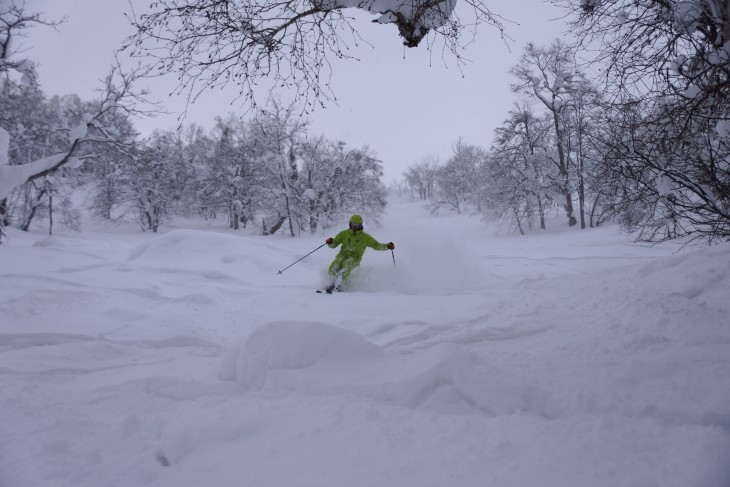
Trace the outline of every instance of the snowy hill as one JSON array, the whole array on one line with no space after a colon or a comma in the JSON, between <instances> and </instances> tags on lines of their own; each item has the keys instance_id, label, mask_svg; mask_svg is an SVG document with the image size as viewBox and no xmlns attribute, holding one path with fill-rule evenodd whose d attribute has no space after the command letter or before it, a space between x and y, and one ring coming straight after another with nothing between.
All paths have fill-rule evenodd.
<instances>
[{"instance_id":1,"label":"snowy hill","mask_svg":"<svg viewBox=\"0 0 730 487\"><path fill-rule=\"evenodd\" d=\"M461 215L430 216L420 203L393 199L382 227L365 229L381 241L395 241L396 253L368 251L354 278L352 293L314 294L335 251L324 247L278 276L276 272L322 244L326 235L290 239L202 229L172 229L160 234L100 230L50 238L11 230L0 252L0 486L315 486L319 487L528 486L728 486L730 476L730 244L697 250L638 246L612 228L558 231L525 237L493 235L480 220Z\"/></svg>"}]
</instances>

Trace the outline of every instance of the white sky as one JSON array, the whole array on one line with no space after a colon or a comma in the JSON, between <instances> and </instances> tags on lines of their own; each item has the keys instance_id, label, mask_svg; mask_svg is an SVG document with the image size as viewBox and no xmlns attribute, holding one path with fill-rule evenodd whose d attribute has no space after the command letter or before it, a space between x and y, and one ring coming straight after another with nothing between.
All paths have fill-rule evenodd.
<instances>
[{"instance_id":1,"label":"white sky","mask_svg":"<svg viewBox=\"0 0 730 487\"><path fill-rule=\"evenodd\" d=\"M516 63L526 42L548 44L565 29L556 8L539 0L521 0L517 2L492 2L494 11L519 24L507 24L508 33L515 41L510 52L495 29L483 26L477 41L465 54L473 61L465 67L463 78L452 58L445 67L438 52L432 59L424 45L414 49L404 48L394 26L372 24L366 20L358 24L361 33L374 47L363 45L353 54L362 61L334 62L334 78L332 83L338 103L310 114L310 134L343 140L353 147L370 146L384 163L386 183L399 178L407 167L430 155L445 160L450 156L453 142L461 135L468 143L489 147L494 130L505 117L514 99L509 89L509 68ZM129 8L129 0L25 0L29 10L44 12L47 19L68 18L57 30L38 27L32 29L22 43L26 50L24 56L38 63L41 84L47 95L76 93L84 99L91 99L112 61L113 51L131 31L123 12ZM175 85L174 76L148 84L154 98L162 101L171 114L137 122L136 126L145 136L155 128L174 128L186 101L181 97L168 97ZM189 111L185 123L195 122L204 127L210 127L215 116L244 110L224 90L205 94ZM148 7L149 0L131 0L138 12Z\"/></svg>"}]
</instances>

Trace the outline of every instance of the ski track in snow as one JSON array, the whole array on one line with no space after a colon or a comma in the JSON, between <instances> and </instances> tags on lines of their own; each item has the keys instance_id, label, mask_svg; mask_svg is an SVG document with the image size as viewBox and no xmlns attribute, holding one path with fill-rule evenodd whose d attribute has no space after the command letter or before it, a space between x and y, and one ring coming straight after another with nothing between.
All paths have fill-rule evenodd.
<instances>
[{"instance_id":1,"label":"ski track in snow","mask_svg":"<svg viewBox=\"0 0 730 487\"><path fill-rule=\"evenodd\" d=\"M242 485L371 486L730 486L730 246L676 253L674 246L639 247L613 229L564 230L524 237L491 235L480 220L461 215L431 217L420 203L394 199L381 227L365 229L379 240L396 242L395 266L390 252L368 251L361 267L353 273L353 291L329 296L315 293L335 252L324 248L278 276L277 271L319 246L326 235L294 239L210 230L171 230L158 235L96 231L50 238L10 230L11 242L0 251L0 486L238 486Z\"/></svg>"}]
</instances>

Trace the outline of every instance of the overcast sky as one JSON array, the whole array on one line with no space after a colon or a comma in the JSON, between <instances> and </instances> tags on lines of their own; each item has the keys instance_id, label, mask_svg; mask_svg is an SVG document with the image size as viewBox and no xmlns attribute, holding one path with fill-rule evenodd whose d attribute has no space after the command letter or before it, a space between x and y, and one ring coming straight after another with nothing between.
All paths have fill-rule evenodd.
<instances>
[{"instance_id":1,"label":"overcast sky","mask_svg":"<svg viewBox=\"0 0 730 487\"><path fill-rule=\"evenodd\" d=\"M311 136L322 134L332 139L341 139L353 147L369 146L384 163L386 182L400 178L406 168L427 156L439 157L442 162L450 156L453 143L460 135L467 143L489 147L493 130L504 120L514 98L509 89L510 77L507 70L517 62L526 42L548 44L565 30L558 9L540 0L494 1L490 4L494 11L516 23L506 23L508 33L514 40L510 51L494 28L483 25L476 41L465 54L471 61L460 72L452 58L446 67L439 54L431 55L423 46L411 49L403 47L395 26L372 24L364 14L357 26L361 33L374 47L363 45L353 54L361 60L335 62L332 85L338 101L309 115ZM38 63L40 80L44 92L49 95L76 93L84 99L95 98L94 91L112 63L114 50L131 31L123 12L129 9L129 0L26 0L27 9L44 12L47 19L68 18L57 30L44 27L34 27L22 42L26 57ZM186 101L181 97L168 97L175 85L174 75L166 79L144 83L172 114L149 120L139 120L134 124L145 136L155 128L174 128ZM209 129L215 116L243 112L231 94L215 90L204 96L189 109L185 124L193 122ZM150 0L131 0L138 13L147 8Z\"/></svg>"}]
</instances>

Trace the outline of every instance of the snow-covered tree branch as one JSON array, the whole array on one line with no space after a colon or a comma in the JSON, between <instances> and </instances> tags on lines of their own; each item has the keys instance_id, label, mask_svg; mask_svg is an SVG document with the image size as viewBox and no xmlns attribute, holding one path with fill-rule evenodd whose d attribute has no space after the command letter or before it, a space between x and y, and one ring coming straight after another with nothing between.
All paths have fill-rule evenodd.
<instances>
[{"instance_id":1,"label":"snow-covered tree branch","mask_svg":"<svg viewBox=\"0 0 730 487\"><path fill-rule=\"evenodd\" d=\"M133 87L134 81L145 74L146 69L140 68L124 73L116 64L110 70L99 90L100 96L94 103L79 106L79 113L69 113L70 120L57 122L64 125L46 128L53 131L65 133L65 140L58 140L54 142L55 153L26 162L21 160L17 161L11 159L11 137L6 129L0 127L0 218L0 224L5 225L6 201L15 188L48 176L63 168L79 168L86 159L93 158L93 154L82 153L82 147L100 143L112 146L118 151L126 152L134 134L121 134L111 125L119 114L126 116L136 113L148 113L148 106L141 106L146 102L143 92L136 91ZM14 123L11 115L11 125L21 124L20 119L16 118ZM71 120L70 126L65 124ZM24 109L19 105L17 109Z\"/></svg>"},{"instance_id":2,"label":"snow-covered tree branch","mask_svg":"<svg viewBox=\"0 0 730 487\"><path fill-rule=\"evenodd\" d=\"M306 100L308 109L316 102L322 103L333 98L329 82L332 72L331 59L354 59L352 48L362 41L352 17L345 16L346 9L356 9L374 15L373 22L381 24L394 24L406 47L417 47L430 32L443 40L448 49L459 58L463 37L470 28L482 24L494 25L501 33L503 29L500 17L489 10L485 0L464 0L466 20L462 20L455 10L456 0L191 0L161 0L153 3L149 12L129 16L135 31L124 47L138 57L154 57L160 73L176 72L179 80L177 92L186 94L191 103L205 89L230 84L238 86L240 96L255 104L255 88L263 80L277 88L286 87L295 90L298 98Z\"/></svg>"},{"instance_id":3,"label":"snow-covered tree branch","mask_svg":"<svg viewBox=\"0 0 730 487\"><path fill-rule=\"evenodd\" d=\"M35 65L31 60L17 57L23 49L18 43L18 39L24 36L23 31L34 25L42 25L49 26L54 28L62 22L50 21L43 18L41 13L28 13L23 4L19 4L14 0L0 2L0 75L7 76L14 72L19 73L24 82L36 83Z\"/></svg>"},{"instance_id":4,"label":"snow-covered tree branch","mask_svg":"<svg viewBox=\"0 0 730 487\"><path fill-rule=\"evenodd\" d=\"M626 181L624 188L628 205L623 205L623 222L628 229L638 231L643 240L653 241L682 237L697 238L708 242L730 238L730 95L730 6L725 0L556 0L573 13L573 29L582 44L592 46L596 61L606 73L606 90L613 105L604 117L617 131L604 142L613 171Z\"/></svg>"},{"instance_id":5,"label":"snow-covered tree branch","mask_svg":"<svg viewBox=\"0 0 730 487\"><path fill-rule=\"evenodd\" d=\"M78 167L83 161L83 157L76 157L81 144L92 142L107 142L122 148L130 141L119 140L114 133L108 130L103 121L104 117L116 110L121 110L127 113L134 113L138 112L136 103L141 99L141 94L133 90L133 81L145 71L137 70L129 74L121 72L116 65L104 80L104 87L101 91L101 95L95 106L96 110L92 113L84 113L79 124L68 129L68 148L53 155L25 164L13 165L8 157L9 139L8 132L0 127L0 200L5 199L14 188L28 182L44 177L62 167Z\"/></svg>"}]
</instances>

